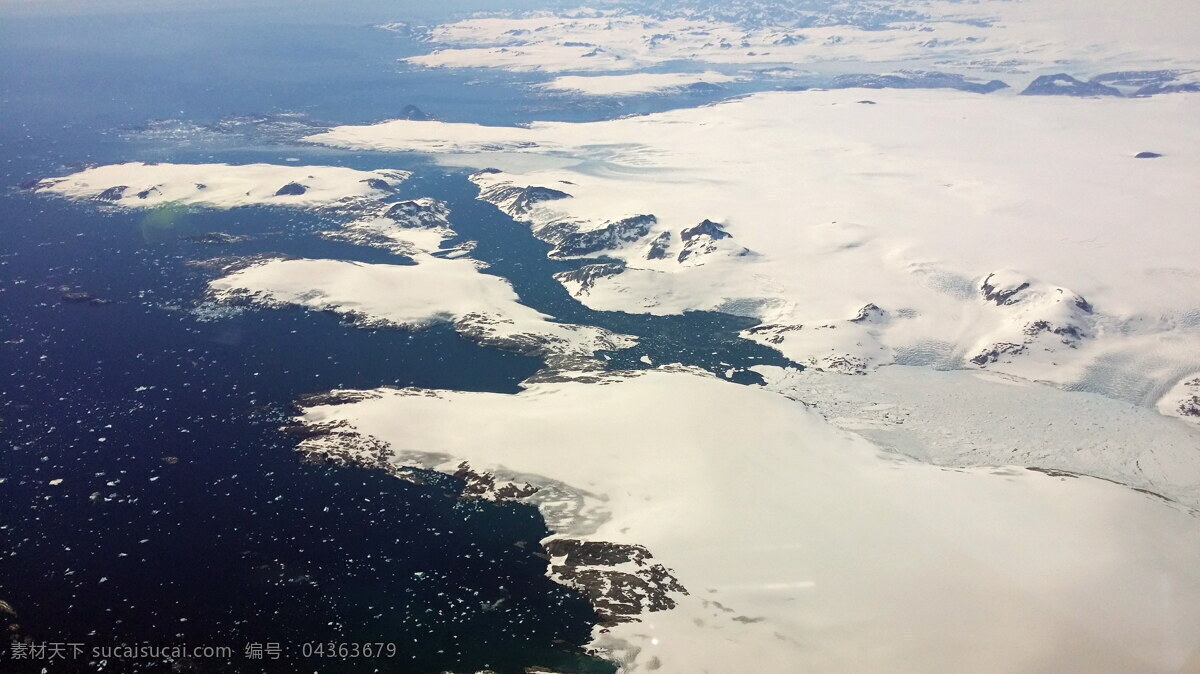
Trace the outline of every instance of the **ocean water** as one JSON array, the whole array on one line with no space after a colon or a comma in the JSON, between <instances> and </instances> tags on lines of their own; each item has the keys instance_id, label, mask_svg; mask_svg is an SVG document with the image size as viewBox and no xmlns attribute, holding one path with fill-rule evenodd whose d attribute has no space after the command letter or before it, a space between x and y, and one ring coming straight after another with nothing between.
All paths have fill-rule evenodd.
<instances>
[{"instance_id":1,"label":"ocean water","mask_svg":"<svg viewBox=\"0 0 1200 674\"><path fill-rule=\"evenodd\" d=\"M538 118L595 119L618 113L606 104L548 102L515 85L518 76L400 71L393 59L420 48L369 25L418 10L402 4L335 14L316 6L163 10L155 2L93 11L51 2L52 12L11 11L0 22L0 159L0 363L0 597L18 612L0 621L39 643L233 647L234 657L173 664L180 671L517 672L535 664L569 672L608 672L614 667L581 653L597 617L580 594L549 582L538 542L548 531L533 507L460 500L455 479L430 474L423 485L404 482L374 471L302 463L281 427L298 396L340 387L409 386L509 392L541 366L535 359L478 347L443 327L416 332L358 329L329 315L293 310L194 312L209 272L188 263L214 257L268 252L403 264L384 251L322 240L315 233L334 225L316 215L269 209L189 212L165 223L140 213L115 213L32 195L16 185L85 164L132 160L321 163L416 170L402 196L432 196L449 202L460 235L481 242L474 255L512 282L525 303L567 321L594 324L641 336L639 348L610 356L619 367L681 361L714 371L780 361L775 353L735 337L749 320L709 312L661 318L588 311L550 278L571 263L550 261L526 228L481 202L463 173L424 163L419 158L288 146L247 119L361 122L385 118L411 102L442 118L504 124ZM303 643L396 643L395 657L361 660L299 658ZM164 671L162 659L96 661L84 656L54 663L50 671ZM281 660L246 661L242 648L251 643L278 643L286 650ZM217 246L194 243L186 236L212 231L246 234L245 242ZM88 291L109 304L64 304L61 288ZM45 664L9 660L0 645L0 671L40 671ZM697 103L695 97L647 100L646 110ZM205 126L239 116L243 121L218 133Z\"/></svg>"}]
</instances>

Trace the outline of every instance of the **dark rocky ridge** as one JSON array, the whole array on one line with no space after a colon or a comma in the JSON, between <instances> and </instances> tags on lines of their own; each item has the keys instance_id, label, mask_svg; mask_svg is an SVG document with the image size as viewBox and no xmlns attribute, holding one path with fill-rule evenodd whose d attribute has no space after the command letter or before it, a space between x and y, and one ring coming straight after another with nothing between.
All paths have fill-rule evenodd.
<instances>
[{"instance_id":1,"label":"dark rocky ridge","mask_svg":"<svg viewBox=\"0 0 1200 674\"><path fill-rule=\"evenodd\" d=\"M580 590L588 597L602 620L601 625L609 627L626 622L637 621L643 613L670 610L676 606L672 593L689 594L669 570L660 564L648 562L653 557L644 546L601 542L558 539L546 542L545 547L552 560L551 575L563 584ZM631 563L637 568L632 572L617 570L610 568Z\"/></svg>"},{"instance_id":2,"label":"dark rocky ridge","mask_svg":"<svg viewBox=\"0 0 1200 674\"><path fill-rule=\"evenodd\" d=\"M732 237L721 225L710 220L706 219L695 226L682 230L681 237L684 245L676 260L681 263L690 260L698 264L697 259L717 251L717 242L724 239L731 239ZM752 252L744 247L734 253L739 256L748 255Z\"/></svg>"},{"instance_id":3,"label":"dark rocky ridge","mask_svg":"<svg viewBox=\"0 0 1200 674\"><path fill-rule=\"evenodd\" d=\"M570 194L556 189L540 186L532 186L520 187L509 185L496 185L481 189L480 198L496 205L504 205L510 214L515 217L528 214L532 207L543 202L571 198ZM486 169L478 173L500 173L495 169Z\"/></svg>"},{"instance_id":4,"label":"dark rocky ridge","mask_svg":"<svg viewBox=\"0 0 1200 674\"><path fill-rule=\"evenodd\" d=\"M622 262L611 262L586 265L571 271L558 272L552 276L562 284L573 283L579 283L577 294L587 294L598 280L605 277L617 275L624 272L627 266Z\"/></svg>"},{"instance_id":5,"label":"dark rocky ridge","mask_svg":"<svg viewBox=\"0 0 1200 674\"><path fill-rule=\"evenodd\" d=\"M931 71L901 70L895 73L883 74L848 74L836 76L828 87L833 89L856 88L882 89L886 88L901 89L936 89L945 88L983 94L1009 88L1008 84L1000 80L981 81L969 79L960 74Z\"/></svg>"},{"instance_id":6,"label":"dark rocky ridge","mask_svg":"<svg viewBox=\"0 0 1200 674\"><path fill-rule=\"evenodd\" d=\"M649 234L651 227L657 223L657 219L654 215L644 214L605 223L598 228L578 232L574 223L562 223L541 228L537 232L538 238L551 243L555 246L547 255L552 258L583 256L602 251L614 249L643 238Z\"/></svg>"},{"instance_id":7,"label":"dark rocky ridge","mask_svg":"<svg viewBox=\"0 0 1200 674\"><path fill-rule=\"evenodd\" d=\"M414 121L427 121L430 119L427 114L415 105L410 104L404 106L401 110L399 117L399 119Z\"/></svg>"},{"instance_id":8,"label":"dark rocky ridge","mask_svg":"<svg viewBox=\"0 0 1200 674\"><path fill-rule=\"evenodd\" d=\"M1117 89L1095 81L1087 82L1079 80L1066 73L1038 76L1020 95L1049 95L1087 97L1100 96L1122 96L1121 92Z\"/></svg>"},{"instance_id":9,"label":"dark rocky ridge","mask_svg":"<svg viewBox=\"0 0 1200 674\"><path fill-rule=\"evenodd\" d=\"M117 186L109 187L94 197L95 200L106 201L117 201L121 199L128 188L128 186L121 185Z\"/></svg>"},{"instance_id":10,"label":"dark rocky ridge","mask_svg":"<svg viewBox=\"0 0 1200 674\"><path fill-rule=\"evenodd\" d=\"M308 187L296 182L289 182L289 183L280 188L275 194L275 196L281 196L302 195L306 193Z\"/></svg>"},{"instance_id":11,"label":"dark rocky ridge","mask_svg":"<svg viewBox=\"0 0 1200 674\"><path fill-rule=\"evenodd\" d=\"M666 258L666 252L670 245L672 237L670 231L664 231L658 235L655 239L651 241L649 248L645 256L647 260L662 259Z\"/></svg>"}]
</instances>

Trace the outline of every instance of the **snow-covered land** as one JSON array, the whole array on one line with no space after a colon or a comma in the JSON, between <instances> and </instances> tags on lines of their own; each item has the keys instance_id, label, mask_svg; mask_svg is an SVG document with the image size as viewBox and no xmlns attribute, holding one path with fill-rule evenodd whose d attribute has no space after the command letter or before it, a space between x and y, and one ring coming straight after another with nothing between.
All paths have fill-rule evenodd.
<instances>
[{"instance_id":1,"label":"snow-covered land","mask_svg":"<svg viewBox=\"0 0 1200 674\"><path fill-rule=\"evenodd\" d=\"M1158 404L1158 409L1165 415L1178 417L1196 424L1200 425L1200 372L1196 372L1183 378L1169 391L1161 398Z\"/></svg>"},{"instance_id":2,"label":"snow-covered land","mask_svg":"<svg viewBox=\"0 0 1200 674\"><path fill-rule=\"evenodd\" d=\"M546 543L553 577L587 592L609 622L597 631L593 646L631 672L995 672L1181 672L1200 666L1195 646L1200 639L1200 533L1196 513L1106 481L1009 467L948 470L901 458L824 422L818 414L782 396L684 369L566 374L531 381L518 395L408 389L336 392L311 403L300 418L312 436L302 445L306 452L379 465L435 469L467 476L494 498L518 498L541 507L554 534Z\"/></svg>"},{"instance_id":3,"label":"snow-covered land","mask_svg":"<svg viewBox=\"0 0 1200 674\"><path fill-rule=\"evenodd\" d=\"M576 300L595 310L664 315L708 309L752 318L740 337L772 348L805 368L753 366L766 383L743 387L676 363L638 371L610 371L589 355L632 346L635 339L594 326L565 324L521 303L512 286L471 257L472 241L452 246L452 213L435 199L395 201L391 191L408 173L327 167L121 164L39 182L34 190L129 208L175 203L220 208L268 204L330 210L342 221L328 236L409 257L391 265L271 256L232 264L208 288L215 302L332 311L363 325L417 328L444 322L471 340L544 357L549 365L514 395L417 389L341 390L301 400L302 452L405 474L415 468L455 473L468 484L464 496L532 502L547 519L551 578L587 594L604 620L591 645L627 672L1200 672L1200 473L1200 409L1200 190L1198 13L1182 0L1090 4L1068 0L941 2L882 0L797 7L749 0L650 12L650 7L477 17L428 30L435 51L406 59L411 65L545 71L547 91L596 96L637 95L825 67L833 89L760 93L697 108L586 123L540 122L508 127L406 119L331 128L303 140L339 149L428 153L445 165L471 168L479 198L524 224L564 266L554 277Z\"/></svg>"},{"instance_id":4,"label":"snow-covered land","mask_svg":"<svg viewBox=\"0 0 1200 674\"><path fill-rule=\"evenodd\" d=\"M480 272L479 262L469 259L448 259L422 253L414 257L415 265L357 263L338 260L272 258L258 261L209 283L211 299L223 303L247 303L269 307L294 305L313 310L336 312L361 325L418 329L437 323L449 323L462 335L487 345L548 357L591 355L595 350L624 348L634 342L633 338L595 327L552 322L550 317L522 304L510 285L502 278Z\"/></svg>"},{"instance_id":5,"label":"snow-covered land","mask_svg":"<svg viewBox=\"0 0 1200 674\"><path fill-rule=\"evenodd\" d=\"M618 75L582 76L560 76L541 85L544 89L596 96L615 96L645 94L709 86L735 81L737 77L710 71L699 73L637 73Z\"/></svg>"},{"instance_id":6,"label":"snow-covered land","mask_svg":"<svg viewBox=\"0 0 1200 674\"><path fill-rule=\"evenodd\" d=\"M42 179L33 187L35 191L59 195L76 200L95 200L126 208L149 208L171 204L227 209L242 206L283 206L301 208L333 207L358 200L378 198L391 192L410 176L409 172L397 170L362 171L341 167L258 164L242 165L216 164L159 164L132 162L94 167L62 177Z\"/></svg>"},{"instance_id":7,"label":"snow-covered land","mask_svg":"<svg viewBox=\"0 0 1200 674\"><path fill-rule=\"evenodd\" d=\"M150 208L170 204L223 209L246 206L277 206L336 211L348 220L338 229L325 233L327 237L384 248L411 258L412 264L363 264L341 260L266 258L228 262L229 273L210 282L207 300L222 304L249 304L268 307L293 305L340 314L361 325L417 329L437 323L450 323L458 333L481 343L544 357L589 356L598 350L622 349L635 343L634 338L595 327L560 323L521 303L507 280L483 272L484 264L468 257L470 242L445 250L441 244L454 235L445 205L429 198L390 202L382 200L411 175L401 170L362 171L326 166L125 163L91 168L65 177L44 179L32 186L35 191L128 208Z\"/></svg>"},{"instance_id":8,"label":"snow-covered land","mask_svg":"<svg viewBox=\"0 0 1200 674\"><path fill-rule=\"evenodd\" d=\"M1200 624L1192 565L1200 500L1200 432L1174 419L1193 402L1200 361L1200 245L1193 228L1200 201L1189 185L1200 172L1199 98L981 97L973 93L894 90L844 91L764 93L701 108L584 124L538 122L519 129L401 121L331 129L310 141L361 149L422 151L474 168L480 198L528 225L554 258L585 258L586 265L555 275L574 297L594 309L669 314L707 308L756 318L741 336L770 346L810 369L756 368L768 383L757 392L688 372L547 374L516 396L385 390L351 395L346 404L310 406L303 422L330 433L309 441L306 451L369 463L466 472L511 496L530 491L556 534L546 541L555 579L584 589L613 624L592 643L628 671L824 671L835 672L1186 671L1200 665L1194 643ZM484 419L491 445L455 430L461 418Z\"/></svg>"},{"instance_id":9,"label":"snow-covered land","mask_svg":"<svg viewBox=\"0 0 1200 674\"><path fill-rule=\"evenodd\" d=\"M432 67L478 67L555 72L621 72L677 61L727 65L875 63L936 63L943 69L1017 73L1057 71L1082 63L1091 72L1198 67L1194 38L1200 31L1200 17L1186 0L1153 0L1096 5L1069 0L945 2L893 0L889 1L791 5L783 3L744 2L675 9L665 2L642 11L636 6L619 9L477 17L431 28L426 37L437 46L433 52L407 58L408 63Z\"/></svg>"},{"instance_id":10,"label":"snow-covered land","mask_svg":"<svg viewBox=\"0 0 1200 674\"><path fill-rule=\"evenodd\" d=\"M1147 490L1194 508L1200 508L1200 430L1163 415L1152 406L1136 405L1091 393L1062 391L1009 376L970 370L937 371L921 367L899 366L882 367L868 377L844 377L833 373L758 365L752 369L765 376L766 388L805 403L835 425L859 434L888 449L928 463L947 466L989 466L1010 464L1086 474ZM1200 377L1185 380L1164 413L1180 415L1180 406L1189 400L1199 416Z\"/></svg>"},{"instance_id":11,"label":"snow-covered land","mask_svg":"<svg viewBox=\"0 0 1200 674\"><path fill-rule=\"evenodd\" d=\"M581 302L596 309L663 314L708 308L755 317L762 323L743 334L813 368L858 373L890 362L995 370L1149 405L1200 364L1200 278L1191 271L1200 252L1193 221L1200 204L1192 181L1200 172L1200 135L1190 121L1200 114L1200 97L1182 96L1132 100L978 96L959 92L882 90L871 94L875 105L860 105L860 91L764 93L712 106L594 123L536 123L524 128L400 121L362 127L338 127L309 140L353 148L461 153L453 161L501 166L473 175L484 199L530 225L534 234L555 245L554 256L603 254L608 260L558 277ZM549 169L506 159L496 149L574 160ZM1166 156L1151 160L1134 158L1149 148Z\"/></svg>"}]
</instances>

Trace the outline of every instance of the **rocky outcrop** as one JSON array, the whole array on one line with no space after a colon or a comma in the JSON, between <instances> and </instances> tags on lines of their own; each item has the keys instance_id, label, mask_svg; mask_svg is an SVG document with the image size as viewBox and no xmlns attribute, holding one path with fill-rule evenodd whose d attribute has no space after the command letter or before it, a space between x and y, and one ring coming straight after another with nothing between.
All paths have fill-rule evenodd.
<instances>
[{"instance_id":1,"label":"rocky outcrop","mask_svg":"<svg viewBox=\"0 0 1200 674\"><path fill-rule=\"evenodd\" d=\"M704 258L720 250L734 256L744 256L750 254L749 250L740 246L718 243L733 238L721 225L710 220L706 219L697 225L683 230L680 235L684 246L677 257L677 262L695 265L704 264Z\"/></svg>"},{"instance_id":2,"label":"rocky outcrop","mask_svg":"<svg viewBox=\"0 0 1200 674\"><path fill-rule=\"evenodd\" d=\"M571 487L550 480L535 485L474 468L466 460L446 465L446 455L396 451L389 443L362 433L345 421L313 422L300 415L281 430L299 441L297 449L307 461L377 468L406 481L428 482L435 470L452 476L461 482L458 498L536 504L552 530L556 521L553 510L580 497ZM548 561L548 577L584 595L596 610L603 628L640 620L644 614L675 608L677 596L689 594L670 569L657 562L645 546L553 536L543 542L544 554L534 553ZM296 404L302 412L315 407L346 404L390 394L438 396L437 392L414 389L382 389L374 391L334 391L302 397ZM559 515L570 521L581 515L569 507Z\"/></svg>"},{"instance_id":3,"label":"rocky outcrop","mask_svg":"<svg viewBox=\"0 0 1200 674\"><path fill-rule=\"evenodd\" d=\"M1122 96L1121 92L1117 89L1095 81L1085 82L1063 73L1037 77L1020 95L1049 95L1087 97L1100 96Z\"/></svg>"},{"instance_id":4,"label":"rocky outcrop","mask_svg":"<svg viewBox=\"0 0 1200 674\"><path fill-rule=\"evenodd\" d=\"M408 228L435 229L449 226L449 210L443 202L425 198L421 199L396 202L389 205L381 216L394 220L398 225Z\"/></svg>"},{"instance_id":5,"label":"rocky outcrop","mask_svg":"<svg viewBox=\"0 0 1200 674\"><path fill-rule=\"evenodd\" d=\"M124 196L124 192L128 189L128 186L122 185L110 187L102 191L94 197L95 200L104 201L109 201L113 202L118 201Z\"/></svg>"},{"instance_id":6,"label":"rocky outcrop","mask_svg":"<svg viewBox=\"0 0 1200 674\"><path fill-rule=\"evenodd\" d=\"M621 262L611 262L585 265L575 270L555 273L553 277L560 283L565 286L572 296L578 296L582 294L588 294L597 281L604 278L617 275L625 271L626 265Z\"/></svg>"},{"instance_id":7,"label":"rocky outcrop","mask_svg":"<svg viewBox=\"0 0 1200 674\"><path fill-rule=\"evenodd\" d=\"M895 73L881 74L847 74L834 77L829 88L914 89L951 89L984 94L1007 88L1008 84L1000 80L985 81L969 79L959 74L931 71L901 70Z\"/></svg>"},{"instance_id":8,"label":"rocky outcrop","mask_svg":"<svg viewBox=\"0 0 1200 674\"><path fill-rule=\"evenodd\" d=\"M671 232L665 230L652 240L645 255L645 259L649 260L664 259L667 257L667 252L670 247L672 238Z\"/></svg>"},{"instance_id":9,"label":"rocky outcrop","mask_svg":"<svg viewBox=\"0 0 1200 674\"><path fill-rule=\"evenodd\" d=\"M398 119L413 121L428 121L429 119L428 115L415 105L409 104L402 108Z\"/></svg>"},{"instance_id":10,"label":"rocky outcrop","mask_svg":"<svg viewBox=\"0 0 1200 674\"><path fill-rule=\"evenodd\" d=\"M1197 77L1197 71L1171 70L1146 70L1141 71L1124 71L1104 73L1093 77L1089 82L1112 86L1131 96L1142 97L1174 93L1189 93L1200 92L1200 81Z\"/></svg>"},{"instance_id":11,"label":"rocky outcrop","mask_svg":"<svg viewBox=\"0 0 1200 674\"><path fill-rule=\"evenodd\" d=\"M452 255L452 251L439 249L441 242L456 235L449 221L450 210L442 202L428 198L388 203L379 203L373 208L365 209L358 213L359 217L344 224L339 229L321 233L323 238L389 250L398 255L413 256L424 253L446 256L460 256L469 253L473 246L468 247L460 243L459 255ZM430 242L427 237L411 237L410 230L423 230L437 233L441 238Z\"/></svg>"},{"instance_id":12,"label":"rocky outcrop","mask_svg":"<svg viewBox=\"0 0 1200 674\"><path fill-rule=\"evenodd\" d=\"M502 182L491 185L481 185L479 199L493 204L514 218L522 219L537 205L544 202L570 198L570 194L556 189L540 186L517 186L507 182ZM494 169L485 169L471 177L500 173Z\"/></svg>"},{"instance_id":13,"label":"rocky outcrop","mask_svg":"<svg viewBox=\"0 0 1200 674\"><path fill-rule=\"evenodd\" d=\"M999 279L994 285L992 281L996 274L993 273L984 279L980 287L980 291L985 300L989 301L1001 306L1016 303L1010 299L1030 286L1028 282L1020 282L1019 285L1005 287L1001 287Z\"/></svg>"},{"instance_id":14,"label":"rocky outcrop","mask_svg":"<svg viewBox=\"0 0 1200 674\"><path fill-rule=\"evenodd\" d=\"M512 330L513 321L503 316L479 313L468 313L454 320L452 324L456 332L467 338L484 345L529 356L548 358L576 355L589 355L597 351L614 351L629 347L636 343L636 338L616 333L594 326L554 323L556 331L522 332Z\"/></svg>"},{"instance_id":15,"label":"rocky outcrop","mask_svg":"<svg viewBox=\"0 0 1200 674\"><path fill-rule=\"evenodd\" d=\"M1052 353L1064 347L1073 349L1094 333L1093 307L1086 299L1066 289L1047 285L1024 278L1016 272L1004 271L991 273L979 284L979 294L984 301L995 305L1001 312L1000 327L985 337L986 342L969 361L981 367L998 362L1011 362L1014 356L1031 353L1035 348L1044 353Z\"/></svg>"},{"instance_id":16,"label":"rocky outcrop","mask_svg":"<svg viewBox=\"0 0 1200 674\"><path fill-rule=\"evenodd\" d=\"M87 291L74 290L64 287L60 289L60 298L63 303L74 304L104 305L113 303L110 300L98 297Z\"/></svg>"},{"instance_id":17,"label":"rocky outcrop","mask_svg":"<svg viewBox=\"0 0 1200 674\"><path fill-rule=\"evenodd\" d=\"M461 493L461 499L475 498L496 501L522 499L533 495L539 491L538 487L526 483L522 485L509 482L498 482L495 476L489 473L473 471L468 463L464 461L458 467L453 476L463 481L465 485Z\"/></svg>"},{"instance_id":18,"label":"rocky outcrop","mask_svg":"<svg viewBox=\"0 0 1200 674\"><path fill-rule=\"evenodd\" d=\"M305 194L307 191L307 187L297 182L291 182L278 189L275 194L275 196L296 196Z\"/></svg>"},{"instance_id":19,"label":"rocky outcrop","mask_svg":"<svg viewBox=\"0 0 1200 674\"><path fill-rule=\"evenodd\" d=\"M370 187L373 189L383 191L388 191L394 189L394 186L386 181L378 178L371 178L363 181Z\"/></svg>"},{"instance_id":20,"label":"rocky outcrop","mask_svg":"<svg viewBox=\"0 0 1200 674\"><path fill-rule=\"evenodd\" d=\"M645 613L669 610L677 605L671 594L689 594L670 570L660 564L651 562L652 556L644 546L568 539L552 539L544 544L551 562L550 577L563 585L577 589L589 599L601 620L601 626L610 627L623 622L637 621Z\"/></svg>"},{"instance_id":21,"label":"rocky outcrop","mask_svg":"<svg viewBox=\"0 0 1200 674\"><path fill-rule=\"evenodd\" d=\"M1180 416L1200 419L1200 377L1185 382L1186 394L1179 403L1177 409Z\"/></svg>"},{"instance_id":22,"label":"rocky outcrop","mask_svg":"<svg viewBox=\"0 0 1200 674\"><path fill-rule=\"evenodd\" d=\"M552 258L576 257L619 248L644 238L657 222L656 216L644 214L606 222L597 227L580 231L574 223L557 223L540 228L537 233L538 238L554 244L554 248L547 255Z\"/></svg>"},{"instance_id":23,"label":"rocky outcrop","mask_svg":"<svg viewBox=\"0 0 1200 674\"><path fill-rule=\"evenodd\" d=\"M859 310L854 318L850 319L850 323L869 324L875 324L883 322L886 317L886 312L882 309L873 303L868 303Z\"/></svg>"},{"instance_id":24,"label":"rocky outcrop","mask_svg":"<svg viewBox=\"0 0 1200 674\"><path fill-rule=\"evenodd\" d=\"M1157 405L1160 412L1169 416L1174 416L1195 424L1200 425L1200 373L1192 373L1181 380L1164 395Z\"/></svg>"},{"instance_id":25,"label":"rocky outcrop","mask_svg":"<svg viewBox=\"0 0 1200 674\"><path fill-rule=\"evenodd\" d=\"M182 237L187 241L194 243L203 244L219 245L236 243L246 241L249 237L241 235L236 235L223 232L207 232L199 234Z\"/></svg>"},{"instance_id":26,"label":"rocky outcrop","mask_svg":"<svg viewBox=\"0 0 1200 674\"><path fill-rule=\"evenodd\" d=\"M786 333L803 330L803 324L776 324L762 324L754 326L742 331L743 335L749 338L772 345L779 345L783 343L786 337Z\"/></svg>"}]
</instances>

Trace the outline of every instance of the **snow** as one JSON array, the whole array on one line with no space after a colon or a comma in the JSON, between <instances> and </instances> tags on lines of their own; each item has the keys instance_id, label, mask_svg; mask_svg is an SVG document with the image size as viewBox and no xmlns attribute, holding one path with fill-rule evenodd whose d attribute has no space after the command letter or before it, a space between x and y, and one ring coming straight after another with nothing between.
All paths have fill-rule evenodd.
<instances>
[{"instance_id":1,"label":"snow","mask_svg":"<svg viewBox=\"0 0 1200 674\"><path fill-rule=\"evenodd\" d=\"M1157 408L1164 415L1176 417L1200 426L1200 372L1194 372L1182 378L1158 401Z\"/></svg>"},{"instance_id":2,"label":"snow","mask_svg":"<svg viewBox=\"0 0 1200 674\"><path fill-rule=\"evenodd\" d=\"M654 16L619 10L543 12L514 16L476 17L431 28L427 38L440 47L431 53L405 58L408 63L428 67L481 67L519 71L572 72L623 72L671 62L749 66L878 63L930 64L949 71L1061 72L1064 66L1082 65L1096 71L1197 67L1194 37L1200 33L1200 17L1185 0L1111 3L1102 8L1075 0L982 0L970 3L943 1L899 0L871 4L870 10L883 10L883 25L859 26L856 2L849 12L835 4L810 27L795 28L761 22L761 16L779 15L779 7L769 7L749 28L702 12Z\"/></svg>"},{"instance_id":3,"label":"snow","mask_svg":"<svg viewBox=\"0 0 1200 674\"><path fill-rule=\"evenodd\" d=\"M639 73L603 76L559 76L539 86L545 89L597 96L617 96L656 93L686 88L696 84L718 84L736 81L737 77L716 72L709 71L700 73Z\"/></svg>"},{"instance_id":4,"label":"snow","mask_svg":"<svg viewBox=\"0 0 1200 674\"><path fill-rule=\"evenodd\" d=\"M206 164L183 164L130 162L93 167L62 177L44 179L34 187L35 191L59 195L77 200L96 199L126 208L152 208L170 204L226 209L251 205L308 208L332 206L349 201L382 197L409 177L409 172L396 170L361 171L342 167L322 166L286 166L266 164L233 165L220 163ZM281 188L294 183L305 188L302 194L277 194ZM367 180L385 182L390 189L374 188Z\"/></svg>"},{"instance_id":5,"label":"snow","mask_svg":"<svg viewBox=\"0 0 1200 674\"><path fill-rule=\"evenodd\" d=\"M509 151L531 148L537 135L528 129L517 127L489 127L472 123L433 122L406 120L392 120L367 126L337 126L327 131L306 137L302 140L319 144L356 149L398 149L402 147L412 151L439 153Z\"/></svg>"},{"instance_id":6,"label":"snow","mask_svg":"<svg viewBox=\"0 0 1200 674\"><path fill-rule=\"evenodd\" d=\"M451 213L444 203L430 198L419 198L414 200L381 203L369 208L360 209L359 217L345 223L337 230L323 234L327 238L383 248L401 255L415 255L440 251L445 240L455 236L449 218Z\"/></svg>"},{"instance_id":7,"label":"snow","mask_svg":"<svg viewBox=\"0 0 1200 674\"><path fill-rule=\"evenodd\" d=\"M981 371L936 371L929 368L898 365L880 368L868 377L846 377L831 373L760 365L750 368L765 377L767 389L804 402L836 426L859 434L887 449L927 463L948 466L989 466L1010 464L1076 472L1112 480L1161 495L1194 508L1200 508L1200 430L1158 413L1153 407L1135 405L1088 392L1066 392L1013 377Z\"/></svg>"},{"instance_id":8,"label":"snow","mask_svg":"<svg viewBox=\"0 0 1200 674\"><path fill-rule=\"evenodd\" d=\"M482 343L540 355L588 355L599 349L621 349L634 343L634 339L598 328L552 322L550 317L520 303L519 298L505 279L480 272L480 263L466 258L446 259L418 253L414 265L369 264L338 260L269 258L209 282L210 297L217 302L249 301L264 306L296 305L315 311L333 311L364 325L420 329L436 323L450 323L459 332Z\"/></svg>"},{"instance_id":9,"label":"snow","mask_svg":"<svg viewBox=\"0 0 1200 674\"><path fill-rule=\"evenodd\" d=\"M528 499L542 508L554 533L545 543L566 539L644 545L690 594L670 593L677 606L596 632L592 646L622 665L622 671L742 671L752 662L755 672L841 672L1184 671L1196 667L1200 630L1200 534L1194 513L1109 482L1009 468L949 470L906 460L825 423L819 415L780 395L677 368L530 382L518 395L403 389L349 392L346 403L305 408L302 421L339 435L306 441L307 451L347 451L346 433L386 444L392 463L454 472L461 461L505 479L546 488Z\"/></svg>"},{"instance_id":10,"label":"snow","mask_svg":"<svg viewBox=\"0 0 1200 674\"><path fill-rule=\"evenodd\" d=\"M550 187L571 195L516 212L505 200L496 203L540 233L566 223L580 231L641 213L657 216L657 227L644 239L604 253L625 262L628 270L583 284L559 277L580 301L595 309L664 314L710 308L755 317L763 324L744 336L767 343L798 363L854 373L899 360L948 367L983 367L1152 406L1183 374L1200 369L1200 277L1191 272L1200 249L1192 227L1200 200L1191 182L1200 171L1200 134L1191 122L1200 112L1200 97L1182 96L1129 100L980 96L960 92L883 90L871 93L877 105L858 105L855 91L763 93L711 106L593 123L536 122L523 128L418 122L339 127L312 138L314 142L364 149L441 153L457 162L506 169L474 176L484 196L493 188ZM732 235L680 264L681 233L708 218ZM983 284L990 276L1029 285L1013 304L986 300ZM651 241L666 231L671 241L661 259L646 259ZM1168 156L1150 163L1131 159L1140 147L1165 148ZM877 321L852 321L868 303L883 310ZM523 160L530 154L560 160L546 167Z\"/></svg>"}]
</instances>

